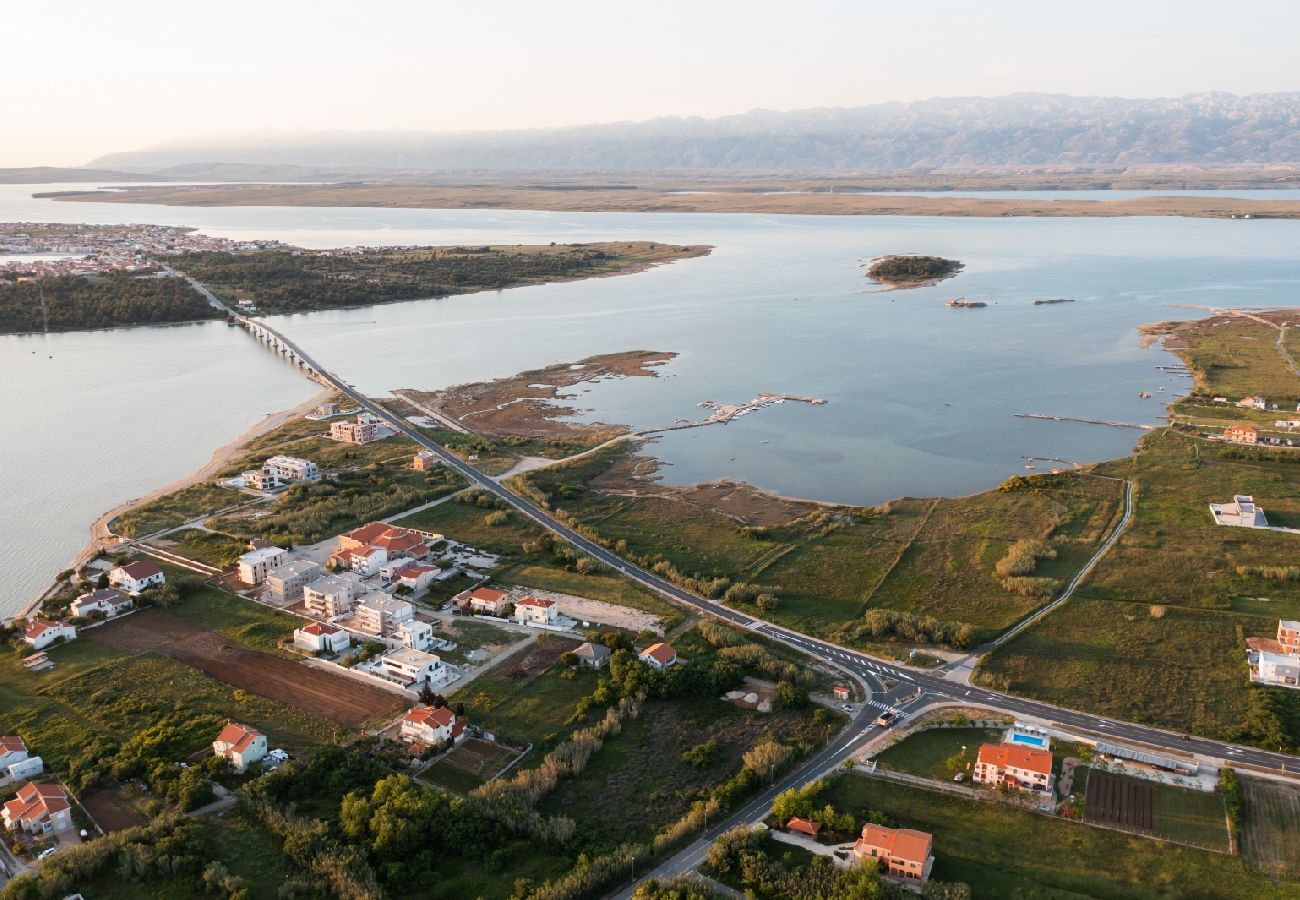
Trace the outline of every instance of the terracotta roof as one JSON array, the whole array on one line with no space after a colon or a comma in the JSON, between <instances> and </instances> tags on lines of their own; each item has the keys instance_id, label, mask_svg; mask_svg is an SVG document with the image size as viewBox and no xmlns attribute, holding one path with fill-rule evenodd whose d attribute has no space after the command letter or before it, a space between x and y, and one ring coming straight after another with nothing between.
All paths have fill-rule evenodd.
<instances>
[{"instance_id":1,"label":"terracotta roof","mask_svg":"<svg viewBox=\"0 0 1300 900\"><path fill-rule=\"evenodd\" d=\"M0 750L5 753L16 752L23 752L27 750L25 743L21 737L17 736L0 736Z\"/></svg>"},{"instance_id":2,"label":"terracotta roof","mask_svg":"<svg viewBox=\"0 0 1300 900\"><path fill-rule=\"evenodd\" d=\"M468 599L473 600L490 603L498 603L507 595L503 592L495 589L483 587L479 587L472 590L468 595Z\"/></svg>"},{"instance_id":3,"label":"terracotta roof","mask_svg":"<svg viewBox=\"0 0 1300 900\"><path fill-rule=\"evenodd\" d=\"M373 543L377 538L386 533L392 526L382 522L372 522L344 534L344 536L352 540L365 544Z\"/></svg>"},{"instance_id":4,"label":"terracotta roof","mask_svg":"<svg viewBox=\"0 0 1300 900\"><path fill-rule=\"evenodd\" d=\"M882 848L889 857L918 863L922 867L931 854L932 836L927 833L911 829L893 829L869 823L863 826L859 846Z\"/></svg>"},{"instance_id":5,"label":"terracotta roof","mask_svg":"<svg viewBox=\"0 0 1300 900\"><path fill-rule=\"evenodd\" d=\"M416 548L423 544L424 540L420 535L401 529L396 528L371 541L373 546L384 548L391 555Z\"/></svg>"},{"instance_id":6,"label":"terracotta roof","mask_svg":"<svg viewBox=\"0 0 1300 900\"><path fill-rule=\"evenodd\" d=\"M161 568L154 563L142 560L138 560L120 567L123 572L133 579L140 580L162 574Z\"/></svg>"},{"instance_id":7,"label":"terracotta roof","mask_svg":"<svg viewBox=\"0 0 1300 900\"><path fill-rule=\"evenodd\" d=\"M1272 638L1251 636L1246 638L1246 644L1249 649L1257 651L1275 653L1286 653L1286 648L1280 642Z\"/></svg>"},{"instance_id":8,"label":"terracotta roof","mask_svg":"<svg viewBox=\"0 0 1300 900\"><path fill-rule=\"evenodd\" d=\"M325 623L313 622L299 630L303 632L317 636L337 634L341 629L335 626Z\"/></svg>"},{"instance_id":9,"label":"terracotta roof","mask_svg":"<svg viewBox=\"0 0 1300 900\"><path fill-rule=\"evenodd\" d=\"M1256 427L1248 425L1236 425L1225 429L1225 432L1252 432L1256 433L1259 431Z\"/></svg>"},{"instance_id":10,"label":"terracotta roof","mask_svg":"<svg viewBox=\"0 0 1300 900\"><path fill-rule=\"evenodd\" d=\"M1046 750L1003 743L1004 744L982 744L979 750L978 763L996 766L1000 768L1011 767L1040 774L1050 774L1052 765L1052 754Z\"/></svg>"},{"instance_id":11,"label":"terracotta roof","mask_svg":"<svg viewBox=\"0 0 1300 900\"><path fill-rule=\"evenodd\" d=\"M452 710L445 706L436 708L424 706L416 706L407 712L403 720L418 724L425 724L437 727L448 727L454 725L456 718Z\"/></svg>"},{"instance_id":12,"label":"terracotta roof","mask_svg":"<svg viewBox=\"0 0 1300 900\"><path fill-rule=\"evenodd\" d=\"M260 732L247 726L233 722L226 725L217 737L216 741L228 745L227 754L239 753L248 748L257 737L261 736Z\"/></svg>"},{"instance_id":13,"label":"terracotta roof","mask_svg":"<svg viewBox=\"0 0 1300 900\"><path fill-rule=\"evenodd\" d=\"M528 595L518 601L516 606L530 606L545 609L554 605L555 601L547 599L538 598Z\"/></svg>"},{"instance_id":14,"label":"terracotta roof","mask_svg":"<svg viewBox=\"0 0 1300 900\"><path fill-rule=\"evenodd\" d=\"M798 817L792 817L786 824L787 831L796 831L816 837L822 828L821 824L810 820Z\"/></svg>"},{"instance_id":15,"label":"terracotta roof","mask_svg":"<svg viewBox=\"0 0 1300 900\"><path fill-rule=\"evenodd\" d=\"M41 618L36 618L29 623L24 634L25 638L33 639L39 636L49 629L54 628L61 627L63 623Z\"/></svg>"},{"instance_id":16,"label":"terracotta roof","mask_svg":"<svg viewBox=\"0 0 1300 900\"><path fill-rule=\"evenodd\" d=\"M676 656L676 650L670 645L662 642L654 644L639 653L639 657L648 657L661 664L667 663Z\"/></svg>"},{"instance_id":17,"label":"terracotta roof","mask_svg":"<svg viewBox=\"0 0 1300 900\"><path fill-rule=\"evenodd\" d=\"M57 784L32 782L19 789L15 798L4 804L4 810L10 821L39 821L54 813L69 809L71 805L64 791Z\"/></svg>"}]
</instances>

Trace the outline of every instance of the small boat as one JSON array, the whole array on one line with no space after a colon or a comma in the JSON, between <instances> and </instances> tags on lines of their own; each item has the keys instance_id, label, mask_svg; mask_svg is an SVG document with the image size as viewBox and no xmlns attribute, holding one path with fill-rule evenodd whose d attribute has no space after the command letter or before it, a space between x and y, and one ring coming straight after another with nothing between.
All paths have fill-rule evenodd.
<instances>
[{"instance_id":1,"label":"small boat","mask_svg":"<svg viewBox=\"0 0 1300 900\"><path fill-rule=\"evenodd\" d=\"M1140 399L1150 399L1152 396L1151 392L1147 391L1141 391L1138 395Z\"/></svg>"},{"instance_id":2,"label":"small boat","mask_svg":"<svg viewBox=\"0 0 1300 900\"><path fill-rule=\"evenodd\" d=\"M968 300L964 297L948 299L945 305L950 308L983 308L988 306L988 303L981 301L976 301Z\"/></svg>"}]
</instances>

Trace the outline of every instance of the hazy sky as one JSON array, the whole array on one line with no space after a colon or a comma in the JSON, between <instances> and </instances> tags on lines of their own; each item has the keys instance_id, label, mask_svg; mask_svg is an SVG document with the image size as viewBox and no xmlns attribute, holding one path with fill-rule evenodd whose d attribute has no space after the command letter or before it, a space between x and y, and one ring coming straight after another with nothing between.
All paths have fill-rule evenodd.
<instances>
[{"instance_id":1,"label":"hazy sky","mask_svg":"<svg viewBox=\"0 0 1300 900\"><path fill-rule=\"evenodd\" d=\"M212 3L81 0L60 3L12 0L0 20L0 111L0 165L81 164L102 153L141 148L169 139L273 128L469 130L575 124L679 114L713 116L764 108L781 109L1029 91L1149 97L1216 89L1240 93L1300 90L1300 4L1279 0L1150 2L1146 0L931 2L712 0L641 2L404 2L400 0Z\"/></svg>"}]
</instances>

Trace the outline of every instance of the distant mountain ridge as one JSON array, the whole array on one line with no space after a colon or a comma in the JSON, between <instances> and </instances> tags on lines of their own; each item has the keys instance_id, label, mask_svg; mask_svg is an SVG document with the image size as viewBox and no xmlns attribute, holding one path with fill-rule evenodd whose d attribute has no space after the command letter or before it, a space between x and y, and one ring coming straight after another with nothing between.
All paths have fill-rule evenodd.
<instances>
[{"instance_id":1,"label":"distant mountain ridge","mask_svg":"<svg viewBox=\"0 0 1300 900\"><path fill-rule=\"evenodd\" d=\"M1300 92L1246 95L1211 92L1168 99L1131 99L1024 93L994 98L947 98L836 109L819 108L785 112L762 110L718 118L672 118L548 129L440 134L419 132L320 132L237 136L233 138L170 143L146 150L108 154L88 165L119 170L150 171L200 164L287 165L346 170L548 170L603 171L703 170L884 172L908 169L1179 164L1214 165L1295 163L1300 160Z\"/></svg>"}]
</instances>

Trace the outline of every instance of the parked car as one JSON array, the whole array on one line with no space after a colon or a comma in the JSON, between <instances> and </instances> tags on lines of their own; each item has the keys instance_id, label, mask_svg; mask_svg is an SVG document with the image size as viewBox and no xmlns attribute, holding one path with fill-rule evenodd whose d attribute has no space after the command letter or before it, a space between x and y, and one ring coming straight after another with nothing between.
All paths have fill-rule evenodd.
<instances>
[{"instance_id":1,"label":"parked car","mask_svg":"<svg viewBox=\"0 0 1300 900\"><path fill-rule=\"evenodd\" d=\"M42 861L46 859L57 851L60 848L56 845L48 848L37 855L36 860L38 861Z\"/></svg>"},{"instance_id":2,"label":"parked car","mask_svg":"<svg viewBox=\"0 0 1300 900\"><path fill-rule=\"evenodd\" d=\"M841 704L841 709L846 712L853 713L853 707L849 704Z\"/></svg>"},{"instance_id":3,"label":"parked car","mask_svg":"<svg viewBox=\"0 0 1300 900\"><path fill-rule=\"evenodd\" d=\"M959 782L964 781L965 773L961 772L957 772L953 777L954 782Z\"/></svg>"}]
</instances>

